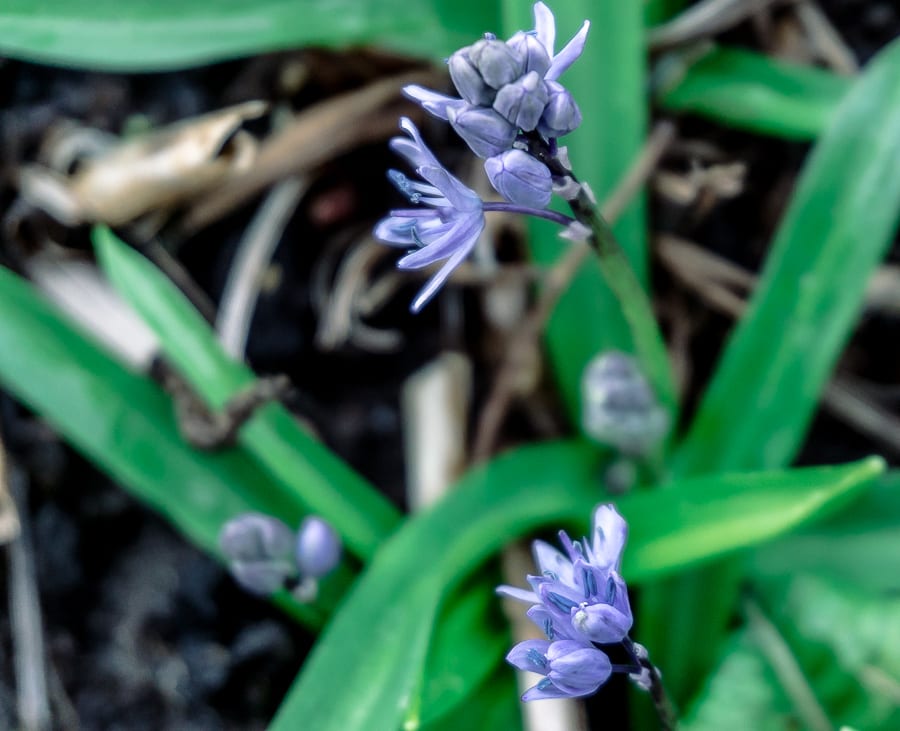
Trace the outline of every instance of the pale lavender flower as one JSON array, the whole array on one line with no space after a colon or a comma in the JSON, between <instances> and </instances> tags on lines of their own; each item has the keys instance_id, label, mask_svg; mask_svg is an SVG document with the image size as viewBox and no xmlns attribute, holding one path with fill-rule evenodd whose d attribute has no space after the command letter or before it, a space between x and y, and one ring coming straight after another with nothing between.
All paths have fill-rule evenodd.
<instances>
[{"instance_id":1,"label":"pale lavender flower","mask_svg":"<svg viewBox=\"0 0 900 731\"><path fill-rule=\"evenodd\" d=\"M633 620L624 579L618 574L628 526L612 505L600 505L594 512L591 538L574 543L564 531L559 534L565 553L542 541L535 541L533 545L534 558L541 572L539 576L528 576L532 591L506 586L498 587L498 593L532 604L527 616L549 637L543 644L520 643L506 658L517 667L541 672L548 677L522 697L526 700L541 698L584 695L594 692L614 670L604 652L597 645L630 644L628 636ZM625 671L634 672L639 668L628 666Z\"/></svg>"},{"instance_id":2,"label":"pale lavender flower","mask_svg":"<svg viewBox=\"0 0 900 731\"><path fill-rule=\"evenodd\" d=\"M282 588L287 580L296 574L293 552L294 546L294 534L283 522L269 516L253 513L241 514L226 523L220 531L219 544L234 578L245 590L258 595L269 595Z\"/></svg>"},{"instance_id":3,"label":"pale lavender flower","mask_svg":"<svg viewBox=\"0 0 900 731\"><path fill-rule=\"evenodd\" d=\"M416 297L410 309L417 313L436 293L452 272L473 250L485 224L482 200L441 165L425 144L411 119L403 118L399 126L412 138L397 137L391 140L391 148L406 159L427 183L410 180L396 170L388 173L397 187L415 204L424 204L424 208L394 210L377 224L374 231L376 237L389 244L402 247L419 247L398 261L399 269L417 269L429 266L439 261L445 262Z\"/></svg>"},{"instance_id":4,"label":"pale lavender flower","mask_svg":"<svg viewBox=\"0 0 900 731\"><path fill-rule=\"evenodd\" d=\"M535 129L545 110L549 97L544 84L536 71L531 71L514 82L505 85L499 90L493 103L493 109L512 125L525 131L530 131Z\"/></svg>"},{"instance_id":5,"label":"pale lavender flower","mask_svg":"<svg viewBox=\"0 0 900 731\"><path fill-rule=\"evenodd\" d=\"M543 209L549 204L553 190L552 176L548 168L538 160L521 150L512 149L485 160L485 170L493 187L507 200L513 203L537 209Z\"/></svg>"},{"instance_id":6,"label":"pale lavender flower","mask_svg":"<svg viewBox=\"0 0 900 731\"><path fill-rule=\"evenodd\" d=\"M296 562L301 574L306 577L319 578L331 572L339 562L341 554L341 543L340 538L328 522L316 516L309 516L303 520L297 533L295 552Z\"/></svg>"},{"instance_id":7,"label":"pale lavender flower","mask_svg":"<svg viewBox=\"0 0 900 731\"><path fill-rule=\"evenodd\" d=\"M582 116L579 108L570 92L557 82L553 81L545 81L544 86L548 100L543 108L541 116L537 124L537 130L547 138L557 138L568 134L576 129L581 124Z\"/></svg>"},{"instance_id":8,"label":"pale lavender flower","mask_svg":"<svg viewBox=\"0 0 900 731\"><path fill-rule=\"evenodd\" d=\"M582 424L586 433L599 442L613 446L624 454L632 456L644 456L665 437L669 427L668 413L658 402L651 386L639 369L636 360L627 354L616 351L610 351L593 358L586 367L582 379Z\"/></svg>"},{"instance_id":9,"label":"pale lavender flower","mask_svg":"<svg viewBox=\"0 0 900 731\"><path fill-rule=\"evenodd\" d=\"M533 672L546 676L522 696L523 701L567 697L580 697L594 693L612 675L612 665L608 656L601 650L574 640L560 640L552 642L545 640L527 640L517 644L506 657L507 661L519 669Z\"/></svg>"},{"instance_id":10,"label":"pale lavender flower","mask_svg":"<svg viewBox=\"0 0 900 731\"><path fill-rule=\"evenodd\" d=\"M536 2L533 8L535 23L534 32L538 40L551 58L551 63L544 75L545 80L554 81L560 77L582 54L590 26L590 21L585 20L581 28L571 40L563 47L559 53L554 55L554 49L556 32L555 19L547 5L542 2Z\"/></svg>"},{"instance_id":11,"label":"pale lavender flower","mask_svg":"<svg viewBox=\"0 0 900 731\"><path fill-rule=\"evenodd\" d=\"M499 154L511 148L517 134L517 128L492 108L472 105L467 105L460 109L450 107L447 112L451 126L477 156L485 158Z\"/></svg>"}]
</instances>

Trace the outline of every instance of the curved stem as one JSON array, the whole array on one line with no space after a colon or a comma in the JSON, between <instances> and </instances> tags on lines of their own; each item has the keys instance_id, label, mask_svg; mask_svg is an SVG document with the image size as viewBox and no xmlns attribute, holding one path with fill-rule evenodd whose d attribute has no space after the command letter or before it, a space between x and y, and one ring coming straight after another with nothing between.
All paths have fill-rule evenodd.
<instances>
[{"instance_id":1,"label":"curved stem","mask_svg":"<svg viewBox=\"0 0 900 731\"><path fill-rule=\"evenodd\" d=\"M528 137L529 153L546 165L555 179L560 182L569 177L578 192L568 201L576 219L592 231L589 242L596 252L604 279L618 301L631 332L635 354L640 362L645 375L654 387L657 397L670 413L671 423L676 423L677 395L665 343L656 321L651 302L636 276L623 250L617 241L610 225L603 217L595 200L584 185L580 185L571 171L564 165L555 152L536 132Z\"/></svg>"},{"instance_id":2,"label":"curved stem","mask_svg":"<svg viewBox=\"0 0 900 731\"><path fill-rule=\"evenodd\" d=\"M626 637L622 644L642 670L647 670L649 678L649 686L647 690L653 703L658 716L661 731L675 731L677 727L677 721L673 706L663 684L660 672L649 659L644 648L639 652L630 638Z\"/></svg>"},{"instance_id":3,"label":"curved stem","mask_svg":"<svg viewBox=\"0 0 900 731\"><path fill-rule=\"evenodd\" d=\"M551 210L537 209L510 203L502 202L486 202L482 205L484 211L506 212L523 214L545 219L566 226L575 222L576 219Z\"/></svg>"}]
</instances>

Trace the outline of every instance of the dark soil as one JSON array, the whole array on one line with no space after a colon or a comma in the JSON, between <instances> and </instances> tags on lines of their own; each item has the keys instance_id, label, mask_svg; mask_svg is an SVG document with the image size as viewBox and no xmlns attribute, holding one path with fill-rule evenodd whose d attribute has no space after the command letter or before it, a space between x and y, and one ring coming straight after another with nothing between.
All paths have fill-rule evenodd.
<instances>
[{"instance_id":1,"label":"dark soil","mask_svg":"<svg viewBox=\"0 0 900 731\"><path fill-rule=\"evenodd\" d=\"M57 728L94 730L259 729L272 717L313 639L267 604L240 592L222 569L64 445L37 419L5 395L0 402L0 433L27 494L22 512L33 533L44 627L51 670L50 693ZM485 326L465 289L448 289L440 303L413 319L406 306L419 283L410 280L372 321L372 326L397 328L404 336L402 349L379 354L351 344L324 353L313 340L318 318L313 295L314 271L324 252L344 250L395 201L383 172L393 164L383 142L363 145L315 172L315 183L291 220L276 255L282 282L260 302L248 347L248 359L260 373L288 373L297 389L288 405L313 424L327 444L402 506L404 490L399 388L407 376L446 347L469 351L477 364L476 398L488 389L492 356L484 342ZM287 94L278 87L278 72L291 53L176 73L123 76L78 72L0 60L0 261L17 269L45 234L62 247L88 251L86 229L65 229L17 204L12 170L35 157L50 128L63 117L118 133L136 113L157 125L259 96L297 109L404 67L405 61L362 53L336 55L317 52L306 57L314 74L298 93ZM681 138L705 140L749 167L745 191L737 199L720 202L701 220L665 201L654 200L654 229L678 233L753 271L758 268L808 147L726 130L697 119L680 120ZM258 202L253 202L187 240L162 239L213 303L220 296L236 244ZM732 321L711 311L657 266L655 276L661 296L694 324L689 345L693 400L711 371ZM900 12L893 1L824 0L820 3L862 62L900 33ZM844 359L842 366L877 385L896 382L900 329L896 318L880 315L865 318ZM833 416L818 417L801 462L837 462L871 453L872 445ZM8 614L0 613L0 728L16 727L15 684ZM547 427L530 423L527 412L511 413L506 439L526 439ZM428 134L444 159L465 159L459 145L435 126ZM564 422L548 388L541 396L553 425ZM751 29L734 31L746 43L755 43ZM670 158L665 166L677 171L685 162Z\"/></svg>"}]
</instances>

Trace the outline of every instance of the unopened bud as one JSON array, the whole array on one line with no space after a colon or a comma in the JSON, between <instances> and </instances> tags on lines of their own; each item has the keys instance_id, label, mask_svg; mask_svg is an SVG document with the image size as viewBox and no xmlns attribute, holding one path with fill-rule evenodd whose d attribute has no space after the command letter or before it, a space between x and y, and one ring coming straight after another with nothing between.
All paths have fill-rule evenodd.
<instances>
[{"instance_id":1,"label":"unopened bud","mask_svg":"<svg viewBox=\"0 0 900 731\"><path fill-rule=\"evenodd\" d=\"M623 353L613 351L597 357L588 364L582 378L583 411L582 422L585 432L599 442L613 446L625 454L638 457L645 455L658 444L668 431L669 423L667 412L660 406L647 380L640 372L633 358Z\"/></svg>"},{"instance_id":2,"label":"unopened bud","mask_svg":"<svg viewBox=\"0 0 900 731\"><path fill-rule=\"evenodd\" d=\"M228 563L229 569L236 581L247 591L260 595L269 595L282 588L287 580L296 574L293 552L294 546L294 534L283 522L269 516L253 513L248 513L236 517L224 524L219 536L219 545Z\"/></svg>"},{"instance_id":3,"label":"unopened bud","mask_svg":"<svg viewBox=\"0 0 900 731\"><path fill-rule=\"evenodd\" d=\"M507 45L514 51L519 58L523 59L524 73L536 71L542 79L550 66L551 60L546 49L534 34L520 31L507 41Z\"/></svg>"},{"instance_id":4,"label":"unopened bud","mask_svg":"<svg viewBox=\"0 0 900 731\"><path fill-rule=\"evenodd\" d=\"M565 135L573 131L581 124L582 118L580 110L569 91L560 84L553 81L544 81L545 86L548 96L548 100L537 127L538 131L547 138L557 138Z\"/></svg>"},{"instance_id":5,"label":"unopened bud","mask_svg":"<svg viewBox=\"0 0 900 731\"><path fill-rule=\"evenodd\" d=\"M476 155L483 158L493 157L510 148L517 134L517 129L491 108L475 106L469 106L461 110L448 109L449 120L454 129L469 146Z\"/></svg>"},{"instance_id":6,"label":"unopened bud","mask_svg":"<svg viewBox=\"0 0 900 731\"><path fill-rule=\"evenodd\" d=\"M305 577L319 578L331 572L339 563L341 552L341 545L340 538L328 522L316 516L308 516L302 523L299 529L296 542L296 559L301 575Z\"/></svg>"},{"instance_id":7,"label":"unopened bud","mask_svg":"<svg viewBox=\"0 0 900 731\"><path fill-rule=\"evenodd\" d=\"M513 203L531 208L543 209L549 204L552 193L552 177L549 169L542 163L522 150L512 149L485 160L485 170L494 188L507 200Z\"/></svg>"},{"instance_id":8,"label":"unopened bud","mask_svg":"<svg viewBox=\"0 0 900 731\"><path fill-rule=\"evenodd\" d=\"M470 59L468 53L469 49L465 48L454 53L450 58L448 63L449 73L458 92L466 101L474 105L490 106L497 92L487 85L479 72Z\"/></svg>"},{"instance_id":9,"label":"unopened bud","mask_svg":"<svg viewBox=\"0 0 900 731\"><path fill-rule=\"evenodd\" d=\"M544 83L536 71L531 71L516 81L503 86L497 93L493 106L496 111L504 117L507 121L526 132L534 130L542 116L549 99Z\"/></svg>"},{"instance_id":10,"label":"unopened bud","mask_svg":"<svg viewBox=\"0 0 900 731\"><path fill-rule=\"evenodd\" d=\"M494 39L483 39L470 46L468 50L469 59L479 73L486 84L498 90L504 85L516 79L524 73L524 65L523 60L515 50L502 41Z\"/></svg>"}]
</instances>

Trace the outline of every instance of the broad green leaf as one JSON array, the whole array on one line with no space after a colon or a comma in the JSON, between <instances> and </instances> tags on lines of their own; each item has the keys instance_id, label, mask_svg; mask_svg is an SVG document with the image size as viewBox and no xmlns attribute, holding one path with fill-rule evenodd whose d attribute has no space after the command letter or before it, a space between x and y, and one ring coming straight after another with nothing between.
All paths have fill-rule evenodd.
<instances>
[{"instance_id":1,"label":"broad green leaf","mask_svg":"<svg viewBox=\"0 0 900 731\"><path fill-rule=\"evenodd\" d=\"M744 628L733 635L726 645L723 658L709 678L693 706L679 724L680 731L718 731L744 728L756 731L794 731L798 726L790 702L778 684L771 668L748 630Z\"/></svg>"},{"instance_id":2,"label":"broad green leaf","mask_svg":"<svg viewBox=\"0 0 900 731\"><path fill-rule=\"evenodd\" d=\"M0 384L50 423L60 435L137 497L173 523L186 537L213 555L219 555L217 536L223 523L237 514L253 510L276 515L296 525L305 513L302 503L273 483L243 451L231 450L214 453L197 451L185 443L176 426L171 399L149 378L130 372L81 334L25 282L4 268L0 268ZM323 584L328 590L317 605L302 605L286 600L281 604L294 616L310 626L319 626L350 577L344 574Z\"/></svg>"},{"instance_id":3,"label":"broad green leaf","mask_svg":"<svg viewBox=\"0 0 900 731\"><path fill-rule=\"evenodd\" d=\"M501 582L495 579L492 571L488 577L479 575L477 582L463 587L453 596L439 618L441 630L434 637L428 655L424 676L425 682L419 703L421 723L428 726L443 716L489 676L510 647L509 628L502 615L500 603L496 599L494 587Z\"/></svg>"},{"instance_id":4,"label":"broad green leaf","mask_svg":"<svg viewBox=\"0 0 900 731\"><path fill-rule=\"evenodd\" d=\"M311 512L319 514L335 526L347 547L366 559L398 522L398 513L381 494L335 455L300 428L295 419L280 404L270 404L258 411L241 429L238 440L266 471ZM94 229L94 240L100 262L116 288L155 332L167 357L212 410L221 409L229 399L254 383L255 377L246 366L231 359L223 350L210 327L172 282L142 256L121 242L105 226Z\"/></svg>"},{"instance_id":5,"label":"broad green leaf","mask_svg":"<svg viewBox=\"0 0 900 731\"><path fill-rule=\"evenodd\" d=\"M876 594L900 593L900 473L890 472L878 481L858 501L835 517L759 548L750 555L749 568L752 576L758 580L786 577L798 573L813 574Z\"/></svg>"},{"instance_id":6,"label":"broad green leaf","mask_svg":"<svg viewBox=\"0 0 900 731\"><path fill-rule=\"evenodd\" d=\"M843 98L853 84L853 80L818 68L785 63L754 52L729 47L716 47L692 63L677 51L662 58L654 71L655 100L668 111L696 114L726 125L751 132L797 140L813 140L823 131Z\"/></svg>"},{"instance_id":7,"label":"broad green leaf","mask_svg":"<svg viewBox=\"0 0 900 731\"><path fill-rule=\"evenodd\" d=\"M801 445L824 386L860 312L867 280L891 244L900 212L900 134L900 84L900 43L895 42L873 61L839 105L805 165L747 311L735 329L672 466L676 475L773 468L788 464ZM679 701L683 703L711 665L737 596L742 568L731 563L703 573L680 577L667 588L646 592L641 609L645 640L667 672L667 681Z\"/></svg>"},{"instance_id":8,"label":"broad green leaf","mask_svg":"<svg viewBox=\"0 0 900 731\"><path fill-rule=\"evenodd\" d=\"M582 531L597 498L598 457L582 443L550 443L516 450L466 475L444 499L427 511L411 518L384 544L323 633L274 722L274 731L302 726L312 731L395 730L405 716L410 727L420 711L417 700L428 638L442 597L508 541L543 525L577 525ZM882 461L873 459L851 465L729 478L708 478L686 481L676 489L628 496L617 503L629 523L631 539L625 556L624 575L634 584L769 538L819 514L822 509L846 499L882 471ZM774 500L782 517L773 516L769 508Z\"/></svg>"},{"instance_id":9,"label":"broad green leaf","mask_svg":"<svg viewBox=\"0 0 900 731\"><path fill-rule=\"evenodd\" d=\"M788 581L771 584L765 593L773 610L773 618L779 625L816 696L835 726L849 725L856 728L889 731L900 727L900 599L895 595L877 595L862 591L844 582L835 582L800 574Z\"/></svg>"},{"instance_id":10,"label":"broad green leaf","mask_svg":"<svg viewBox=\"0 0 900 731\"><path fill-rule=\"evenodd\" d=\"M516 731L521 728L521 710L516 685L515 674L505 665L495 668L495 673L487 682L480 685L464 704L458 705L453 712L442 717L434 722L425 723L422 727L422 731L460 731L460 729L473 728L475 723L479 729L494 729L505 731Z\"/></svg>"},{"instance_id":11,"label":"broad green leaf","mask_svg":"<svg viewBox=\"0 0 900 731\"><path fill-rule=\"evenodd\" d=\"M486 31L498 26L500 16L494 3L471 0L437 0L430 2L402 0L195 0L188 3L171 0L96 0L88 3L69 0L6 0L0 6L0 54L27 60L68 66L123 71L144 71L178 68L289 48L313 45L342 46L372 44L439 59Z\"/></svg>"},{"instance_id":12,"label":"broad green leaf","mask_svg":"<svg viewBox=\"0 0 900 731\"><path fill-rule=\"evenodd\" d=\"M553 4L557 25L556 51L578 30L585 19L592 21L583 55L562 78L581 108L584 120L581 128L565 138L575 175L589 183L600 200L614 189L643 147L647 118L645 83L644 28L640 2L594 2L584 0ZM590 358L607 349L633 350L631 335L615 298L605 282L597 261L590 256L560 299L545 331L548 353L565 405L574 423L580 424L581 373ZM643 194L637 196L613 228L641 282L646 285L648 267L645 200ZM558 238L559 227L542 221L529 223L531 256L541 264L549 264L563 255L568 244ZM503 5L506 33L533 26L530 1L506 0Z\"/></svg>"}]
</instances>

